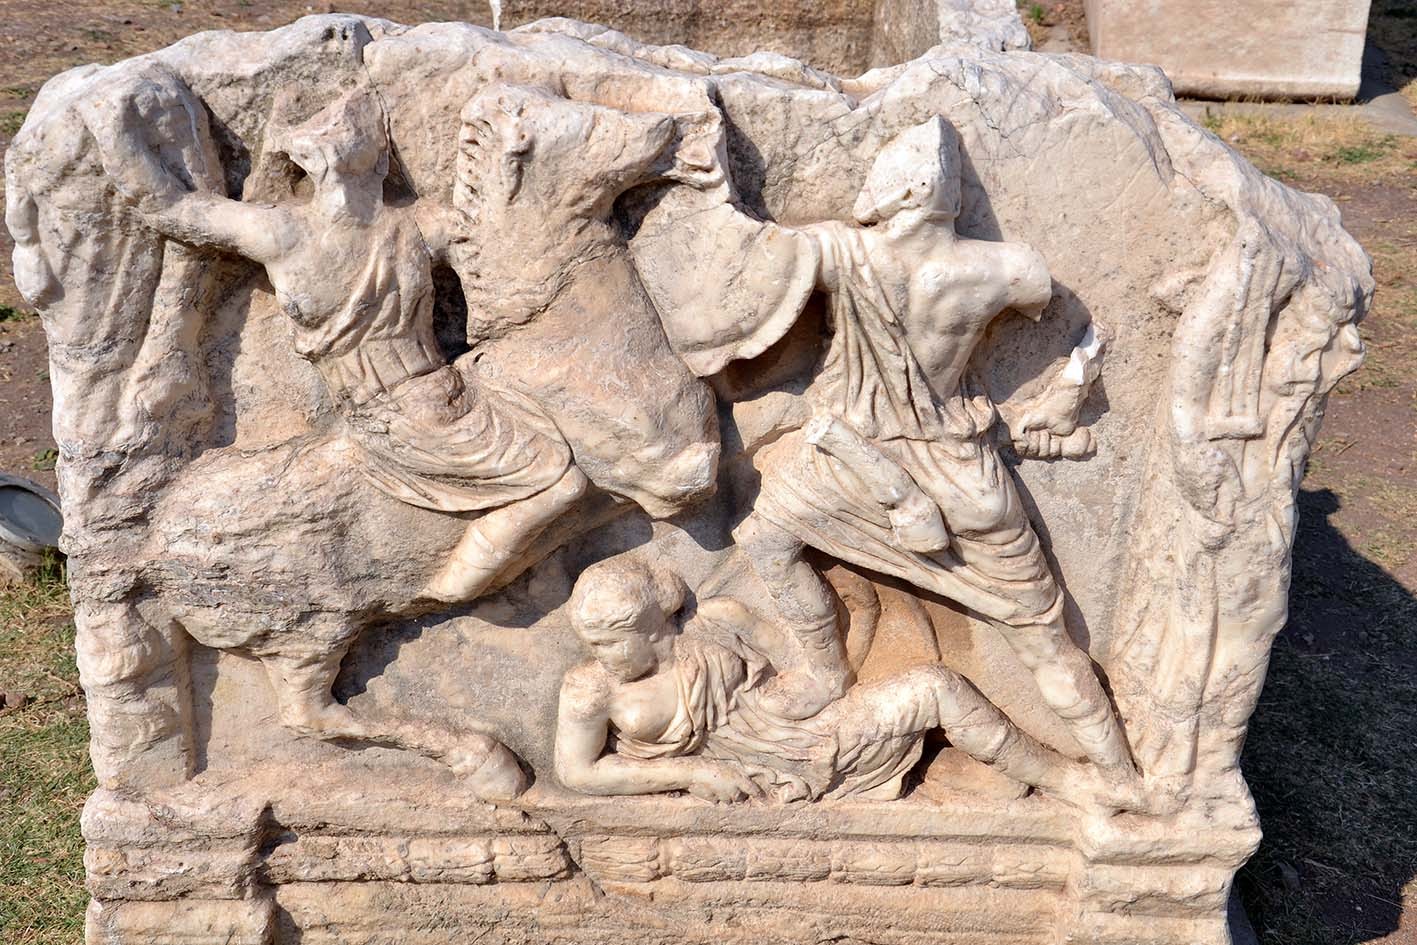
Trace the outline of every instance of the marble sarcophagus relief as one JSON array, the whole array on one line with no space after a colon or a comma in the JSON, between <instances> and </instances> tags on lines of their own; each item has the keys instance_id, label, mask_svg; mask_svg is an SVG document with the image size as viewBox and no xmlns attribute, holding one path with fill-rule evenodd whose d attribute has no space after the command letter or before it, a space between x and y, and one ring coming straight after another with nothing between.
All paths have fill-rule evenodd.
<instances>
[{"instance_id":1,"label":"marble sarcophagus relief","mask_svg":"<svg viewBox=\"0 0 1417 945\"><path fill-rule=\"evenodd\" d=\"M45 316L80 654L100 787L85 810L91 944L811 942L1227 944L1226 899L1260 832L1236 759L1286 610L1295 492L1329 389L1362 359L1356 327L1373 291L1368 262L1329 202L1271 181L1178 111L1159 72L1078 57L948 46L847 80L772 53L732 61L561 19L503 32L325 15L265 34L202 33L154 55L66 72L46 85L6 159L7 213L21 290Z\"/></svg>"}]
</instances>

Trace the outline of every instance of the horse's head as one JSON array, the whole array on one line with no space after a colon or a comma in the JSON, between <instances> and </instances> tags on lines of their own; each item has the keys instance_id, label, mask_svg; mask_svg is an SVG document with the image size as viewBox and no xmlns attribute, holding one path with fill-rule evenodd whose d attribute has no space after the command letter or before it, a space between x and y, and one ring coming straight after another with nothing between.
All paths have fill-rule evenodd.
<instances>
[{"instance_id":1,"label":"horse's head","mask_svg":"<svg viewBox=\"0 0 1417 945\"><path fill-rule=\"evenodd\" d=\"M537 208L542 225L554 225L561 214L574 218L607 218L616 197L636 185L663 175L671 160L667 155L678 136L674 117L659 113L634 113L561 97L541 88L496 83L486 87L463 107L459 148L457 202L467 209L473 206L496 213L515 203Z\"/></svg>"}]
</instances>

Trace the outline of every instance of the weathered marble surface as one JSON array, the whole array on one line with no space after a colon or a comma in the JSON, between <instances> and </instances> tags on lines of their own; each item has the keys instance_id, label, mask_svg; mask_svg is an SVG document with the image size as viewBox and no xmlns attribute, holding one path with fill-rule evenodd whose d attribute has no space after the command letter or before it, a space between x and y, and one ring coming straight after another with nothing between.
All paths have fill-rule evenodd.
<instances>
[{"instance_id":1,"label":"weathered marble surface","mask_svg":"<svg viewBox=\"0 0 1417 945\"><path fill-rule=\"evenodd\" d=\"M993 51L1028 50L1031 46L1031 39L1015 4L1007 0L879 0L874 4L869 60L871 66L890 65L916 58L935 45L965 43L982 46Z\"/></svg>"},{"instance_id":2,"label":"weathered marble surface","mask_svg":"<svg viewBox=\"0 0 1417 945\"><path fill-rule=\"evenodd\" d=\"M47 84L6 158L7 213L21 288L46 318L83 678L100 787L85 812L93 943L784 941L1223 944L1229 884L1260 836L1237 756L1286 607L1296 487L1329 390L1362 359L1356 327L1373 291L1368 262L1329 201L1273 182L1180 114L1159 72L1080 58L947 45L849 80L770 54L733 62L560 19L511 32L319 15L267 34L205 33L140 59L70 71Z\"/></svg>"},{"instance_id":3,"label":"weathered marble surface","mask_svg":"<svg viewBox=\"0 0 1417 945\"><path fill-rule=\"evenodd\" d=\"M1211 98L1258 97L1284 99L1352 99L1358 94L1370 1L1288 0L1141 0L1085 0L1092 51L1102 58L1154 64L1164 69L1178 94Z\"/></svg>"}]
</instances>

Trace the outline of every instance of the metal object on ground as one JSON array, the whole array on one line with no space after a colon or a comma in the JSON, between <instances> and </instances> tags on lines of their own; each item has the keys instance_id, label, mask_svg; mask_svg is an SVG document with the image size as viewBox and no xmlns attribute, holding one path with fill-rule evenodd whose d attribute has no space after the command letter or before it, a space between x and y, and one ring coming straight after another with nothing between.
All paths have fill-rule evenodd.
<instances>
[{"instance_id":1,"label":"metal object on ground","mask_svg":"<svg viewBox=\"0 0 1417 945\"><path fill-rule=\"evenodd\" d=\"M23 580L42 564L46 552L57 547L63 525L60 501L57 495L35 482L19 477L0 473L0 584Z\"/></svg>"}]
</instances>

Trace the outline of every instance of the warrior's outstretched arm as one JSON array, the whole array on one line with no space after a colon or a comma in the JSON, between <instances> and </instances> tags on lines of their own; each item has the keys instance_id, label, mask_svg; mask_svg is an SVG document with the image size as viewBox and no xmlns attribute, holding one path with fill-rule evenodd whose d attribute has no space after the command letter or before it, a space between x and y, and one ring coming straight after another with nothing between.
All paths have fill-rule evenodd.
<instances>
[{"instance_id":1,"label":"warrior's outstretched arm","mask_svg":"<svg viewBox=\"0 0 1417 945\"><path fill-rule=\"evenodd\" d=\"M294 222L285 211L229 199L220 193L221 170L207 130L203 107L175 75L163 72L139 77L108 98L88 103L78 109L95 141L103 168L117 191L135 204L145 223L178 241L231 251L263 263L274 261L291 247L298 236Z\"/></svg>"},{"instance_id":2,"label":"warrior's outstretched arm","mask_svg":"<svg viewBox=\"0 0 1417 945\"><path fill-rule=\"evenodd\" d=\"M1100 371L1107 334L1090 323L1082 338L1069 354L1067 360L1051 367L1041 387L1017 400L999 402L998 407L1019 455L1044 459L1079 459L1093 451L1094 443L1091 431L1078 425L1080 412Z\"/></svg>"},{"instance_id":3,"label":"warrior's outstretched arm","mask_svg":"<svg viewBox=\"0 0 1417 945\"><path fill-rule=\"evenodd\" d=\"M286 212L276 207L255 205L205 192L190 191L164 196L155 200L140 201L139 208L146 223L170 238L197 246L206 246L232 252L263 264L275 261L291 249L298 237L295 223Z\"/></svg>"}]
</instances>

